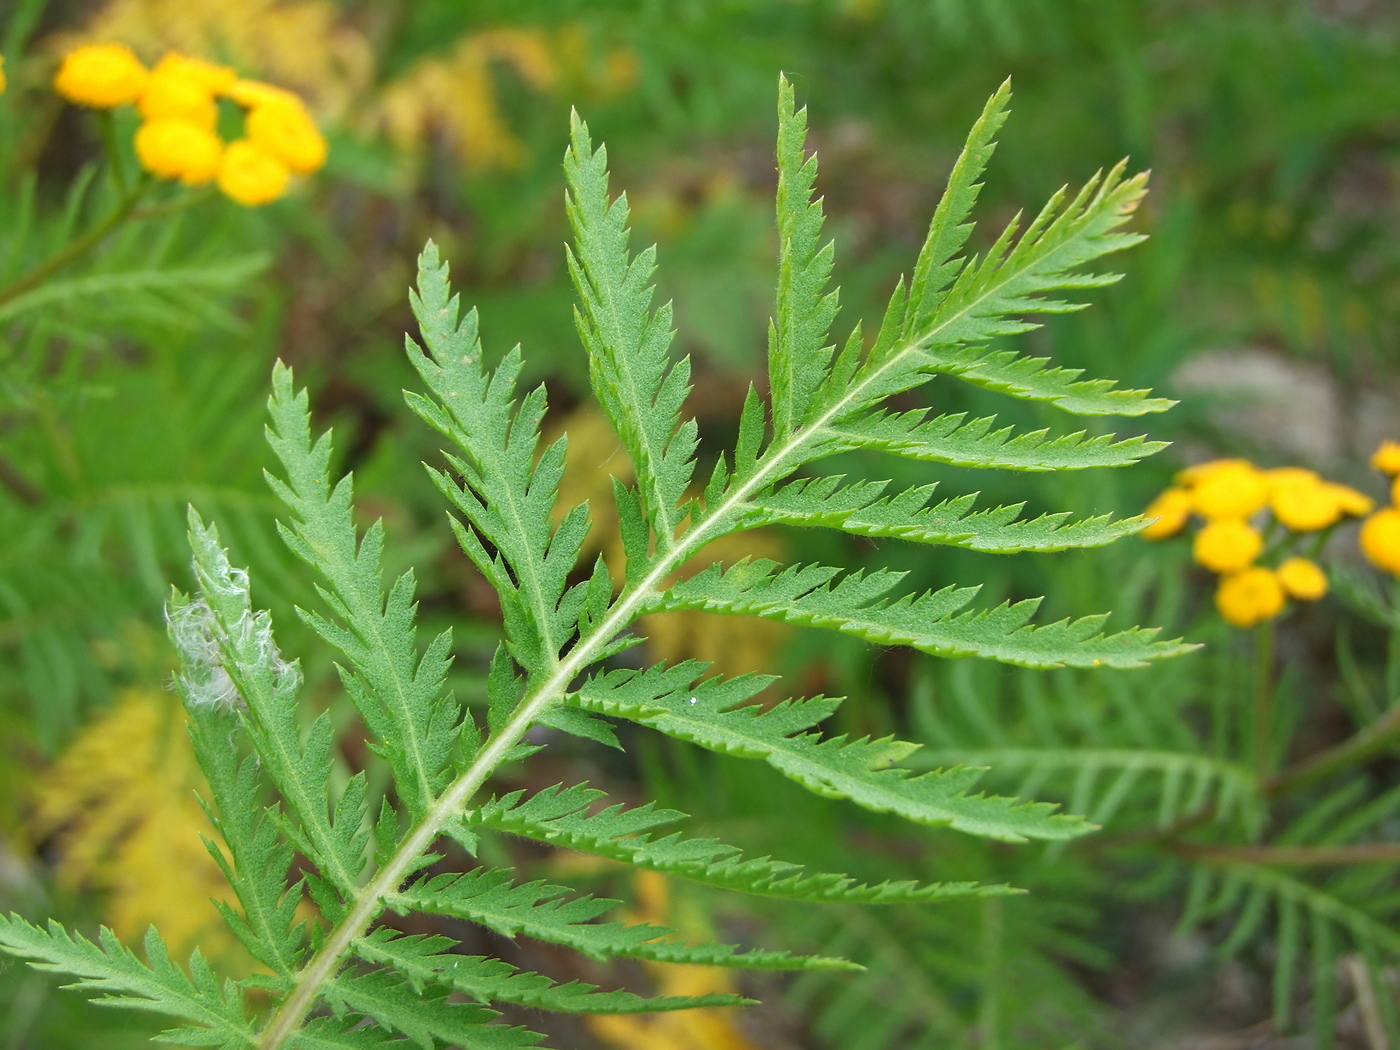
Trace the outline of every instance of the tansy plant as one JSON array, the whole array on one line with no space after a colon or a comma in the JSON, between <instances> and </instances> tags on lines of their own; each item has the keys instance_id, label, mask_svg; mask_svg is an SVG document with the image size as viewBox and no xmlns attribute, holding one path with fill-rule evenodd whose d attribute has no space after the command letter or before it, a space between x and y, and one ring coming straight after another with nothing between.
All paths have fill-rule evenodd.
<instances>
[{"instance_id":1,"label":"tansy plant","mask_svg":"<svg viewBox=\"0 0 1400 1050\"><path fill-rule=\"evenodd\" d=\"M898 764L915 746L892 739L825 737L816 729L840 704L826 696L753 704L767 676L711 677L700 662L637 669L630 656L643 614L693 609L817 627L947 657L981 657L1029 667L1136 667L1187 648L1138 628L1104 635L1102 615L1033 627L1034 600L976 609L974 586L900 595L901 573L750 560L674 582L676 570L722 536L776 523L998 553L1098 546L1142 527L1144 520L1017 518L1017 508L974 509L972 495L933 501L933 483L902 491L820 472L821 459L859 448L961 467L1040 471L1129 464L1160 447L1142 438L1011 432L986 420L891 409L886 402L941 375L1085 416L1155 413L1170 404L1003 348L994 341L1029 330L1028 315L1077 309L1058 295L1115 281L1087 267L1141 238L1122 229L1145 190L1119 166L1073 193L1057 193L1024 229L1014 221L982 256L964 256L981 177L1006 114L1006 86L990 99L954 167L909 281L897 284L878 329L829 342L837 305L820 203L812 200L817 161L804 152L805 116L780 82L777 213L780 241L777 299L768 348L768 397L749 390L735 444L697 481L697 424L683 415L690 363L670 356L671 308L652 306L653 250L629 254L626 197L609 198L606 156L576 119L565 165L574 242L566 257L579 295L577 322L595 395L635 468L635 483L613 485L624 557L617 586L602 559L580 565L590 508L577 505L552 524L567 439L540 447L545 389L519 392L520 350L489 367L474 311L462 316L435 246L423 251L412 303L422 334L407 350L424 386L408 404L447 441L445 467L430 469L464 552L499 594L504 637L488 669L484 726L445 692L451 636L416 645L413 574L382 584L383 525L356 533L350 478L333 476L331 435L312 436L307 398L280 364L273 375L269 440L281 466L269 483L288 509L282 536L319 577L323 608L301 614L343 656L342 681L394 786L372 801L364 772L333 790L329 715L303 726L297 665L280 654L269 615L250 607L247 574L229 563L214 527L190 517L197 593L170 601L170 634L184 661L178 678L219 841L209 844L238 901L223 916L262 968L252 979L221 983L198 952L182 970L152 929L142 958L105 930L97 941L14 917L0 921L0 946L118 1005L168 1015L180 1024L160 1038L185 1045L323 1050L401 1043L498 1048L538 1044L534 1033L496 1023L492 1003L580 1013L629 1013L742 1003L734 994L648 997L520 972L496 958L462 954L448 937L402 931L401 916L444 916L565 946L592 957L777 970L850 969L846 960L678 941L665 928L601 919L615 904L484 864L447 870L448 842L477 857L484 836L513 834L736 892L797 901L894 904L1005 894L1007 887L899 882L868 885L684 835L679 812L611 803L585 783L491 796L491 775L541 749L528 732L537 725L616 745L611 719L624 719L713 751L761 761L815 793L923 824L1010 843L1075 838L1091 826L1050 806L975 793L979 769L951 768L916 774Z\"/></svg>"},{"instance_id":2,"label":"tansy plant","mask_svg":"<svg viewBox=\"0 0 1400 1050\"><path fill-rule=\"evenodd\" d=\"M1167 539L1180 533L1195 514L1204 520L1191 545L1193 560L1220 577L1215 594L1216 609L1227 622L1239 627L1251 627L1279 616L1290 598L1310 602L1326 595L1329 581L1316 559L1333 527L1347 517L1368 514L1374 502L1360 491L1325 479L1307 469L1292 467L1262 470L1244 459L1221 459L1188 468L1177 475L1176 484L1159 495L1143 513L1154 520L1142 533L1149 540Z\"/></svg>"},{"instance_id":3,"label":"tansy plant","mask_svg":"<svg viewBox=\"0 0 1400 1050\"><path fill-rule=\"evenodd\" d=\"M149 70L126 44L102 43L80 46L64 57L53 79L53 89L67 101L98 112L109 175L117 186L117 199L110 211L53 255L0 290L0 306L29 291L93 249L128 222L179 211L204 201L213 187L240 206L257 207L283 197L295 176L313 174L325 164L328 145L303 101L296 94L273 85L239 77L232 68L172 51ZM132 105L140 119L132 143L140 172L133 178L128 174L129 156L118 138L114 110ZM240 127L240 136L226 143L219 130L234 123ZM172 197L163 187L177 182L183 189ZM0 70L0 92L5 84Z\"/></svg>"}]
</instances>

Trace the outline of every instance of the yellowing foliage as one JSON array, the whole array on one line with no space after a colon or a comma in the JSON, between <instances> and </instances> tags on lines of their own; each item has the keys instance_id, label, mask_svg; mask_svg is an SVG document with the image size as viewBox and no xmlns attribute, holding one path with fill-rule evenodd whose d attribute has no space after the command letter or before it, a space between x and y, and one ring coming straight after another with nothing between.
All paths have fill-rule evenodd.
<instances>
[{"instance_id":1,"label":"yellowing foliage","mask_svg":"<svg viewBox=\"0 0 1400 1050\"><path fill-rule=\"evenodd\" d=\"M149 924L157 925L177 955L198 946L209 956L219 957L232 947L232 937L209 898L226 898L228 887L200 838L214 833L194 793L202 784L186 731L183 708L172 694L152 689L130 689L78 736L41 779L30 827L38 838L57 836L59 879L70 886L93 889L106 893L105 920L123 940L139 940Z\"/></svg>"},{"instance_id":2,"label":"yellowing foliage","mask_svg":"<svg viewBox=\"0 0 1400 1050\"><path fill-rule=\"evenodd\" d=\"M621 1050L758 1050L737 1026L735 1010L712 1008L646 1015L591 1015L584 1020L590 1031L606 1045ZM713 936L699 916L675 905L669 878L654 871L638 870L633 874L638 906L628 917L629 921L666 925L690 939L707 940ZM729 971L716 967L647 963L658 994L695 996L736 991Z\"/></svg>"},{"instance_id":3,"label":"yellowing foliage","mask_svg":"<svg viewBox=\"0 0 1400 1050\"><path fill-rule=\"evenodd\" d=\"M425 57L381 92L375 119L401 149L416 149L435 131L440 133L468 169L479 170L517 166L523 157L522 145L506 126L500 114L492 72L493 61L511 66L528 85L545 93L554 87L559 73L548 38L534 30L504 28L462 37L444 57Z\"/></svg>"}]
</instances>

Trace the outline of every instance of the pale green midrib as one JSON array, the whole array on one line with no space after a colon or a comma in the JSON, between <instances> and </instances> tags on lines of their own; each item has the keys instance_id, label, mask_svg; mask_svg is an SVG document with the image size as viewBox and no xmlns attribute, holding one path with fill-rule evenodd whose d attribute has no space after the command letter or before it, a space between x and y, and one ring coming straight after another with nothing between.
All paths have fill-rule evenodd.
<instances>
[{"instance_id":1,"label":"pale green midrib","mask_svg":"<svg viewBox=\"0 0 1400 1050\"><path fill-rule=\"evenodd\" d=\"M673 508L667 507L660 479L660 470L664 462L665 446L658 452L654 449L652 436L646 422L647 416L640 414L636 417L636 431L641 441L645 462L636 464L639 484L644 493L644 505L656 515L658 550L664 552L674 550L673 539L680 521L673 516ZM655 399L647 399L639 393L639 384L631 366L631 355L624 353L619 354L616 347L608 345L608 356L614 367L626 380L635 405L646 402L649 409ZM612 332L620 333L625 330L618 314L614 297L607 297L605 308ZM633 260L627 256L624 247L623 279L620 283L625 287L627 273ZM649 302L644 312L643 337L652 318ZM665 383L666 375L664 371L660 382ZM601 303L604 297L596 296Z\"/></svg>"},{"instance_id":2,"label":"pale green midrib","mask_svg":"<svg viewBox=\"0 0 1400 1050\"><path fill-rule=\"evenodd\" d=\"M327 873L340 889L347 890L355 885L355 874L344 867L330 835L331 827L325 813L325 801L311 797L308 792L308 786L299 773L298 756L290 749L288 741L270 727L264 726L262 730L264 736L272 743L285 775L279 789L286 800L290 802L308 831L308 837L318 842L325 854L333 871ZM273 703L269 700L266 706L270 709Z\"/></svg>"},{"instance_id":3,"label":"pale green midrib","mask_svg":"<svg viewBox=\"0 0 1400 1050\"><path fill-rule=\"evenodd\" d=\"M418 798L428 799L432 798L432 787L425 760L417 721L413 718L408 698L408 689L398 672L382 630L383 607L389 595L376 584L374 601L367 602L355 577L359 552L357 547L348 569L337 545L330 543L331 550L320 552L330 556L326 562L339 568L342 583L333 582L343 598L347 592L342 584L350 584L349 592L354 598L356 607L351 623L353 628L365 623L372 623L372 645L381 666L389 669L389 676L392 682L401 724L407 727L414 774L418 782ZM348 885L354 885L353 875Z\"/></svg>"},{"instance_id":4,"label":"pale green midrib","mask_svg":"<svg viewBox=\"0 0 1400 1050\"><path fill-rule=\"evenodd\" d=\"M553 614L545 597L534 557L525 558L524 575L528 579L531 600L535 607L538 626L546 652L554 653L558 652L558 646L554 640L553 621ZM529 535L521 512L516 487L512 485L505 486L510 514L519 535ZM510 565L516 566L513 558Z\"/></svg>"},{"instance_id":5,"label":"pale green midrib","mask_svg":"<svg viewBox=\"0 0 1400 1050\"><path fill-rule=\"evenodd\" d=\"M334 929L298 979L292 993L264 1031L258 1050L277 1050L298 1027L313 1004L322 985L333 976L341 958L382 908L380 898L391 893L404 879L416 861L544 711L564 694L571 680L591 662L591 656L630 623L656 587L694 551L710 540L709 533L723 523L803 447L818 437L830 421L840 416L877 379L981 302L989 299L1024 270L1019 270L991 286L952 316L896 349L813 420L775 449L770 448L757 468L675 544L669 546L631 592L622 596L588 639L581 639L535 692L524 700L500 732L492 736L461 776L448 788L375 876L363 888L343 920Z\"/></svg>"}]
</instances>

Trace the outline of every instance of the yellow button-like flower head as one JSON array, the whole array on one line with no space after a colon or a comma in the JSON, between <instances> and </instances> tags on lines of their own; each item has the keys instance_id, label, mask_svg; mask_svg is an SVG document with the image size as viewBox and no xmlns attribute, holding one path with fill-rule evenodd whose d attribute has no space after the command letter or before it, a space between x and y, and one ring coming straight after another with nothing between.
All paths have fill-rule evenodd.
<instances>
[{"instance_id":1,"label":"yellow button-like flower head","mask_svg":"<svg viewBox=\"0 0 1400 1050\"><path fill-rule=\"evenodd\" d=\"M218 122L218 109L214 94L199 81L172 67L162 70L158 68L149 78L137 105L142 115L147 121L168 120L179 120L199 125L213 132Z\"/></svg>"},{"instance_id":2,"label":"yellow button-like flower head","mask_svg":"<svg viewBox=\"0 0 1400 1050\"><path fill-rule=\"evenodd\" d=\"M1364 521L1360 531L1359 541L1362 552L1369 561L1386 571L1400 577L1400 510L1388 506Z\"/></svg>"},{"instance_id":3,"label":"yellow button-like flower head","mask_svg":"<svg viewBox=\"0 0 1400 1050\"><path fill-rule=\"evenodd\" d=\"M177 75L198 84L211 94L218 95L226 93L238 79L234 69L199 58L170 52L155 66L153 73L158 76L168 74Z\"/></svg>"},{"instance_id":4,"label":"yellow button-like flower head","mask_svg":"<svg viewBox=\"0 0 1400 1050\"><path fill-rule=\"evenodd\" d=\"M1266 475L1248 463L1228 462L1201 474L1191 488L1195 509L1208 520L1216 520L1248 517L1263 507L1268 500L1270 487Z\"/></svg>"},{"instance_id":5,"label":"yellow button-like flower head","mask_svg":"<svg viewBox=\"0 0 1400 1050\"><path fill-rule=\"evenodd\" d=\"M1345 514L1355 516L1362 516L1369 513L1374 507L1375 503L1370 497L1359 491L1348 486L1333 483L1329 483L1328 487L1336 499Z\"/></svg>"},{"instance_id":6,"label":"yellow button-like flower head","mask_svg":"<svg viewBox=\"0 0 1400 1050\"><path fill-rule=\"evenodd\" d=\"M1385 439L1370 458L1370 463L1373 468L1392 476L1400 475L1400 442Z\"/></svg>"},{"instance_id":7,"label":"yellow button-like flower head","mask_svg":"<svg viewBox=\"0 0 1400 1050\"><path fill-rule=\"evenodd\" d=\"M7 85L7 81L3 66L4 64L4 56L0 55L0 94L3 94Z\"/></svg>"},{"instance_id":8,"label":"yellow button-like flower head","mask_svg":"<svg viewBox=\"0 0 1400 1050\"><path fill-rule=\"evenodd\" d=\"M143 168L162 178L176 179L189 186L204 185L212 181L219 172L223 145L218 136L208 128L196 123L181 120L161 119L146 122L139 128L135 138L136 152Z\"/></svg>"},{"instance_id":9,"label":"yellow button-like flower head","mask_svg":"<svg viewBox=\"0 0 1400 1050\"><path fill-rule=\"evenodd\" d=\"M1158 519L1143 530L1141 534L1147 540L1160 540L1176 535L1186 525L1193 508L1193 502L1190 494L1183 489L1174 487L1165 490L1152 501L1142 514L1146 517Z\"/></svg>"},{"instance_id":10,"label":"yellow button-like flower head","mask_svg":"<svg viewBox=\"0 0 1400 1050\"><path fill-rule=\"evenodd\" d=\"M1215 604L1221 616L1232 625L1243 628L1251 627L1272 618L1282 611L1286 600L1283 584L1272 570L1255 566L1224 577L1218 586L1215 597Z\"/></svg>"},{"instance_id":11,"label":"yellow button-like flower head","mask_svg":"<svg viewBox=\"0 0 1400 1050\"><path fill-rule=\"evenodd\" d=\"M1342 517L1343 509L1337 495L1329 484L1315 477L1309 478L1291 478L1273 486L1269 500L1271 509L1280 523L1295 532L1308 532L1320 530L1333 524Z\"/></svg>"},{"instance_id":12,"label":"yellow button-like flower head","mask_svg":"<svg viewBox=\"0 0 1400 1050\"><path fill-rule=\"evenodd\" d=\"M1197 464L1184 468L1176 474L1174 480L1179 486L1191 487L1218 470L1253 466L1245 459L1218 459Z\"/></svg>"},{"instance_id":13,"label":"yellow button-like flower head","mask_svg":"<svg viewBox=\"0 0 1400 1050\"><path fill-rule=\"evenodd\" d=\"M110 108L135 101L144 89L149 73L130 48L122 44L98 44L79 47L64 58L54 80L55 90L66 99L78 104L95 108Z\"/></svg>"},{"instance_id":14,"label":"yellow button-like flower head","mask_svg":"<svg viewBox=\"0 0 1400 1050\"><path fill-rule=\"evenodd\" d=\"M327 154L327 144L305 106L298 99L288 100L266 100L255 105L248 114L246 121L246 133L249 139L283 162L291 171L300 174L309 174L324 166Z\"/></svg>"},{"instance_id":15,"label":"yellow button-like flower head","mask_svg":"<svg viewBox=\"0 0 1400 1050\"><path fill-rule=\"evenodd\" d=\"M285 191L290 175L288 167L260 146L247 139L239 139L229 144L224 152L218 175L218 186L223 193L238 203L250 207L264 205L279 198Z\"/></svg>"},{"instance_id":16,"label":"yellow button-like flower head","mask_svg":"<svg viewBox=\"0 0 1400 1050\"><path fill-rule=\"evenodd\" d=\"M241 106L250 109L265 102L287 101L297 103L301 101L295 93L264 82L247 79L238 79L224 91L226 95Z\"/></svg>"},{"instance_id":17,"label":"yellow button-like flower head","mask_svg":"<svg viewBox=\"0 0 1400 1050\"><path fill-rule=\"evenodd\" d=\"M1327 594L1329 587L1327 578L1321 567L1314 561L1301 557L1292 557L1280 564L1277 570L1278 579L1287 594L1297 599L1312 601L1320 599Z\"/></svg>"},{"instance_id":18,"label":"yellow button-like flower head","mask_svg":"<svg viewBox=\"0 0 1400 1050\"><path fill-rule=\"evenodd\" d=\"M1223 574L1236 572L1248 566L1261 552L1263 545L1259 532L1242 520L1232 518L1210 522L1197 533L1193 546L1193 556L1197 562L1209 570Z\"/></svg>"}]
</instances>

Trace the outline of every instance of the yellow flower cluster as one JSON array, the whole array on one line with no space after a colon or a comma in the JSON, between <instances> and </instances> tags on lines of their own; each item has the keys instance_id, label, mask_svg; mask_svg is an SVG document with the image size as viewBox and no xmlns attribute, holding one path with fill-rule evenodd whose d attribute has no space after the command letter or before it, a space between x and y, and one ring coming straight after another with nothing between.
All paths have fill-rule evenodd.
<instances>
[{"instance_id":1,"label":"yellow flower cluster","mask_svg":"<svg viewBox=\"0 0 1400 1050\"><path fill-rule=\"evenodd\" d=\"M156 176L196 187L216 182L222 193L243 206L256 207L283 196L293 175L309 175L324 165L328 145L302 100L293 93L261 82L240 79L234 69L172 51L150 70L123 43L80 46L65 57L53 82L58 94L77 104L101 110L134 104L143 121L135 137L135 150L142 167ZM220 98L229 99L244 110L243 136L226 144L219 134Z\"/></svg>"},{"instance_id":2,"label":"yellow flower cluster","mask_svg":"<svg viewBox=\"0 0 1400 1050\"><path fill-rule=\"evenodd\" d=\"M1394 575L1400 576L1400 443L1385 440L1371 459L1371 465L1392 478L1391 488L1392 502L1367 519L1362 526L1359 537L1360 547L1366 558L1379 568Z\"/></svg>"},{"instance_id":3,"label":"yellow flower cluster","mask_svg":"<svg viewBox=\"0 0 1400 1050\"><path fill-rule=\"evenodd\" d=\"M1350 516L1361 516L1371 511L1374 501L1357 490L1327 480L1312 471L1295 467L1264 470L1243 459L1220 459L1188 468L1177 475L1174 486L1161 493L1143 513L1157 519L1142 532L1148 540L1161 540L1183 531L1194 513L1204 521L1193 542L1193 558L1221 578L1214 601L1222 617L1238 627L1249 627L1280 615L1288 599L1317 600L1328 592L1327 576L1317 564L1306 557L1290 556L1273 568L1255 564L1265 550L1265 540L1255 520L1264 511L1293 534L1317 533ZM1400 513L1396 513L1396 564L1400 568ZM1396 446L1396 470L1400 472L1400 446Z\"/></svg>"}]
</instances>

